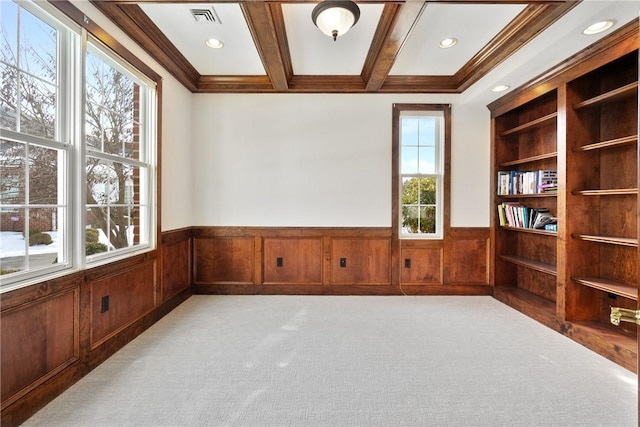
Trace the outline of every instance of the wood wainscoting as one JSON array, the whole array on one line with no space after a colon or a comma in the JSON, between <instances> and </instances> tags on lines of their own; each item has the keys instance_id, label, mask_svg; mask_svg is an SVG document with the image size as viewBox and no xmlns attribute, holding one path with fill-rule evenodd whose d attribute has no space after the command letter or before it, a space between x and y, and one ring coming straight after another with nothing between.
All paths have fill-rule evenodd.
<instances>
[{"instance_id":1,"label":"wood wainscoting","mask_svg":"<svg viewBox=\"0 0 640 427\"><path fill-rule=\"evenodd\" d=\"M488 268L489 250L489 228L450 228L444 240L402 240L399 245L393 245L391 228L297 228L265 227L193 227L193 274L194 292L202 294L299 294L324 295L486 295L490 293Z\"/></svg>"},{"instance_id":2,"label":"wood wainscoting","mask_svg":"<svg viewBox=\"0 0 640 427\"><path fill-rule=\"evenodd\" d=\"M0 318L1 331L1 402L2 408L1 425L6 426L18 425L182 302L191 294L191 228L163 233L159 250L146 253L2 294Z\"/></svg>"}]
</instances>

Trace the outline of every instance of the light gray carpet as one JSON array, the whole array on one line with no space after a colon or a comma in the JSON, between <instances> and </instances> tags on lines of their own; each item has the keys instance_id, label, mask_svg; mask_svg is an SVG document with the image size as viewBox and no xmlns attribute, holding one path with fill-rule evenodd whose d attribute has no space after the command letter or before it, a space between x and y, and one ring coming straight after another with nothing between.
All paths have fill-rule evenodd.
<instances>
[{"instance_id":1,"label":"light gray carpet","mask_svg":"<svg viewBox=\"0 0 640 427\"><path fill-rule=\"evenodd\" d=\"M193 296L30 419L26 426L510 426L637 426L637 376L489 297Z\"/></svg>"}]
</instances>

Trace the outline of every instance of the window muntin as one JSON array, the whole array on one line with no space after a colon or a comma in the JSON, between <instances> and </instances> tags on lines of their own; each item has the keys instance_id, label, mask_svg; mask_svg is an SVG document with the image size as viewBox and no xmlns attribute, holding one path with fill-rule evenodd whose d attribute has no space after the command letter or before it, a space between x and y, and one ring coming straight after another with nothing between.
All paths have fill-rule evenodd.
<instances>
[{"instance_id":1,"label":"window muntin","mask_svg":"<svg viewBox=\"0 0 640 427\"><path fill-rule=\"evenodd\" d=\"M444 145L444 111L429 111L407 110L400 112L399 119L399 192L400 197L399 222L400 230L399 234L401 238L441 238L443 227L443 181L444 159L442 154Z\"/></svg>"},{"instance_id":2,"label":"window muntin","mask_svg":"<svg viewBox=\"0 0 640 427\"><path fill-rule=\"evenodd\" d=\"M0 1L1 55L0 66L0 125L2 136L0 143L0 216L2 220L0 242L0 292L35 283L61 270L84 268L93 261L107 262L132 255L132 251L148 250L155 245L155 116L156 112L155 83L100 44L49 4L24 0ZM84 113L89 93L99 110L97 126L85 125ZM101 211L105 232L88 229L99 225L94 207ZM101 173L90 177L87 167L90 161L97 162ZM30 238L43 244L30 244L29 230L37 229L47 235ZM90 78L91 67L96 65L104 80ZM107 199L94 200L101 184ZM101 81L103 93L94 90Z\"/></svg>"}]
</instances>

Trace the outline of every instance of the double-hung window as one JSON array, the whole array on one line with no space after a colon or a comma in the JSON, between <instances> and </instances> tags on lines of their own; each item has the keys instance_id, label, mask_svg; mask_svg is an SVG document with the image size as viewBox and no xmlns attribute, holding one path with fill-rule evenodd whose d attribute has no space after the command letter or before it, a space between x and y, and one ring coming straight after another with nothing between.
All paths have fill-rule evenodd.
<instances>
[{"instance_id":1,"label":"double-hung window","mask_svg":"<svg viewBox=\"0 0 640 427\"><path fill-rule=\"evenodd\" d=\"M155 244L155 137L156 91L154 82L93 38L81 27L48 3L25 0L0 1L0 281L3 291L39 281L64 270L82 269L96 262L103 262L129 255L134 251L152 249Z\"/></svg>"},{"instance_id":2,"label":"double-hung window","mask_svg":"<svg viewBox=\"0 0 640 427\"><path fill-rule=\"evenodd\" d=\"M397 156L397 163L395 167L397 200L395 200L397 215L395 219L399 238L442 238L444 229L445 171L445 134L446 124L445 119L448 106L434 105L395 105L394 110L394 128L396 133L394 140Z\"/></svg>"}]
</instances>

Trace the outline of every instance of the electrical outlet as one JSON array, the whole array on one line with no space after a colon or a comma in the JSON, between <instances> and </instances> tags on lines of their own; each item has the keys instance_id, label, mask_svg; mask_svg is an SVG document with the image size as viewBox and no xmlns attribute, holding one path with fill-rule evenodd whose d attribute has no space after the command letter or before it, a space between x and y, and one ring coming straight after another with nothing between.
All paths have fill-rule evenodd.
<instances>
[{"instance_id":1,"label":"electrical outlet","mask_svg":"<svg viewBox=\"0 0 640 427\"><path fill-rule=\"evenodd\" d=\"M347 262L346 258L340 258L340 266L341 268L345 268L347 266Z\"/></svg>"},{"instance_id":2,"label":"electrical outlet","mask_svg":"<svg viewBox=\"0 0 640 427\"><path fill-rule=\"evenodd\" d=\"M101 313L107 312L109 309L109 307L110 299L108 295L107 296L103 296L101 300Z\"/></svg>"},{"instance_id":3,"label":"electrical outlet","mask_svg":"<svg viewBox=\"0 0 640 427\"><path fill-rule=\"evenodd\" d=\"M283 258L281 257L277 257L276 260L276 266L279 267L283 267Z\"/></svg>"},{"instance_id":4,"label":"electrical outlet","mask_svg":"<svg viewBox=\"0 0 640 427\"><path fill-rule=\"evenodd\" d=\"M411 259L407 258L404 261L404 267L407 268L411 268Z\"/></svg>"}]
</instances>

